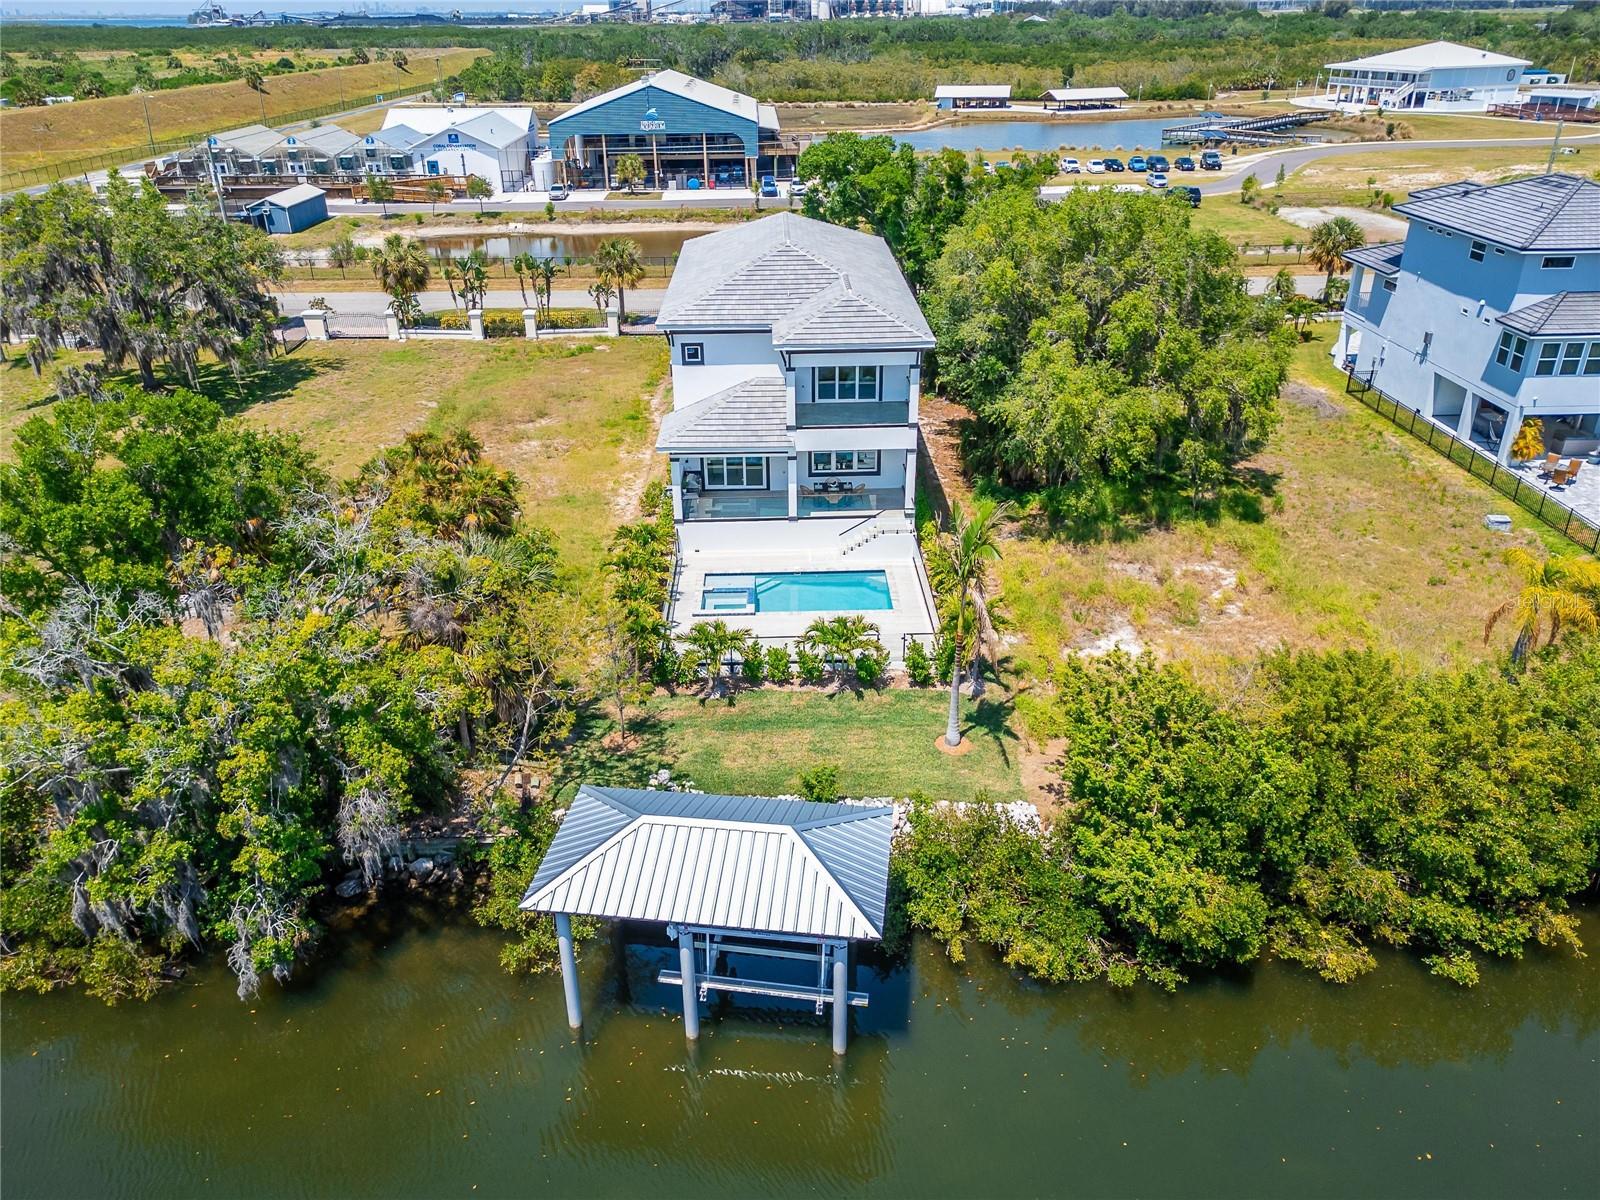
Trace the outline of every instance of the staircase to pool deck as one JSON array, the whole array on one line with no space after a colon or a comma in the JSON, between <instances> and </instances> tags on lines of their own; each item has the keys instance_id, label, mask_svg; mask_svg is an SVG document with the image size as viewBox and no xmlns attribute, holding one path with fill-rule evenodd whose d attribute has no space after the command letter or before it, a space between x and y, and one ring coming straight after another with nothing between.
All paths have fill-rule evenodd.
<instances>
[{"instance_id":1,"label":"staircase to pool deck","mask_svg":"<svg viewBox=\"0 0 1600 1200\"><path fill-rule=\"evenodd\" d=\"M906 516L903 510L885 510L874 514L840 532L839 537L847 540L840 552L841 557L847 556L883 537L896 534L909 534L913 532L912 523Z\"/></svg>"}]
</instances>

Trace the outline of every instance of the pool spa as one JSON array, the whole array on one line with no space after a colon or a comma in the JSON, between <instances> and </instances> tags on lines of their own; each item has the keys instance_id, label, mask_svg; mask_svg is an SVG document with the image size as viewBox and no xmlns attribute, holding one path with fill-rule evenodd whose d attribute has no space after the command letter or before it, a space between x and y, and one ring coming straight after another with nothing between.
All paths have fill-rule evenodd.
<instances>
[{"instance_id":1,"label":"pool spa","mask_svg":"<svg viewBox=\"0 0 1600 1200\"><path fill-rule=\"evenodd\" d=\"M757 574L709 574L705 576L701 610L706 613L727 614L881 611L893 608L886 572L882 570L792 572Z\"/></svg>"}]
</instances>

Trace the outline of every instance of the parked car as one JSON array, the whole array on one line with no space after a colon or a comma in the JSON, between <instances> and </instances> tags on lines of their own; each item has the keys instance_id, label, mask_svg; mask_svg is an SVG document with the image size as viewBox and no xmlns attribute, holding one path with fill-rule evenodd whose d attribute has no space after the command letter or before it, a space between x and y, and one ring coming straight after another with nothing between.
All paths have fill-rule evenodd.
<instances>
[{"instance_id":1,"label":"parked car","mask_svg":"<svg viewBox=\"0 0 1600 1200\"><path fill-rule=\"evenodd\" d=\"M1129 160L1127 165L1130 171L1143 173L1147 170L1147 162L1145 156L1141 155L1134 155Z\"/></svg>"},{"instance_id":2,"label":"parked car","mask_svg":"<svg viewBox=\"0 0 1600 1200\"><path fill-rule=\"evenodd\" d=\"M1150 171L1166 172L1170 169L1169 160L1163 155L1157 154L1147 156L1147 166Z\"/></svg>"},{"instance_id":3,"label":"parked car","mask_svg":"<svg viewBox=\"0 0 1600 1200\"><path fill-rule=\"evenodd\" d=\"M1215 150L1206 150L1201 153L1200 165L1203 170L1222 170L1222 159L1220 153Z\"/></svg>"},{"instance_id":4,"label":"parked car","mask_svg":"<svg viewBox=\"0 0 1600 1200\"><path fill-rule=\"evenodd\" d=\"M1108 157L1103 160L1105 171L1113 173L1121 173L1126 170L1126 166L1120 158L1112 157Z\"/></svg>"},{"instance_id":5,"label":"parked car","mask_svg":"<svg viewBox=\"0 0 1600 1200\"><path fill-rule=\"evenodd\" d=\"M1121 183L1113 185L1112 190L1119 193L1128 193L1133 194L1142 193L1145 189L1138 183L1129 182L1131 183Z\"/></svg>"},{"instance_id":6,"label":"parked car","mask_svg":"<svg viewBox=\"0 0 1600 1200\"><path fill-rule=\"evenodd\" d=\"M796 179L790 183L789 192L790 196L794 198L800 198L804 196L808 190L808 185L806 181L800 179Z\"/></svg>"},{"instance_id":7,"label":"parked car","mask_svg":"<svg viewBox=\"0 0 1600 1200\"><path fill-rule=\"evenodd\" d=\"M1192 172L1196 170L1196 162L1191 156L1180 156L1174 162L1175 169L1182 172Z\"/></svg>"},{"instance_id":8,"label":"parked car","mask_svg":"<svg viewBox=\"0 0 1600 1200\"><path fill-rule=\"evenodd\" d=\"M1106 172L1106 166L1104 160L1100 159L1090 159L1087 165L1087 172L1091 174L1100 174Z\"/></svg>"},{"instance_id":9,"label":"parked car","mask_svg":"<svg viewBox=\"0 0 1600 1200\"><path fill-rule=\"evenodd\" d=\"M1202 196L1200 188L1190 185L1179 185L1168 189L1167 195L1185 201L1192 207L1200 207Z\"/></svg>"},{"instance_id":10,"label":"parked car","mask_svg":"<svg viewBox=\"0 0 1600 1200\"><path fill-rule=\"evenodd\" d=\"M1162 172L1152 171L1147 176L1146 183L1148 187L1156 189L1163 189L1168 187L1168 178L1166 174Z\"/></svg>"},{"instance_id":11,"label":"parked car","mask_svg":"<svg viewBox=\"0 0 1600 1200\"><path fill-rule=\"evenodd\" d=\"M985 174L992 175L995 173L995 165L991 162L985 160L983 164L983 169Z\"/></svg>"},{"instance_id":12,"label":"parked car","mask_svg":"<svg viewBox=\"0 0 1600 1200\"><path fill-rule=\"evenodd\" d=\"M1071 157L1063 157L1059 163L1059 169L1062 174L1079 174L1083 171L1078 159Z\"/></svg>"},{"instance_id":13,"label":"parked car","mask_svg":"<svg viewBox=\"0 0 1600 1200\"><path fill-rule=\"evenodd\" d=\"M761 177L759 196L766 198L776 198L779 194L775 176L768 174Z\"/></svg>"},{"instance_id":14,"label":"parked car","mask_svg":"<svg viewBox=\"0 0 1600 1200\"><path fill-rule=\"evenodd\" d=\"M561 182L553 182L550 187L549 196L549 201L563 201L568 199L570 194L566 184Z\"/></svg>"}]
</instances>

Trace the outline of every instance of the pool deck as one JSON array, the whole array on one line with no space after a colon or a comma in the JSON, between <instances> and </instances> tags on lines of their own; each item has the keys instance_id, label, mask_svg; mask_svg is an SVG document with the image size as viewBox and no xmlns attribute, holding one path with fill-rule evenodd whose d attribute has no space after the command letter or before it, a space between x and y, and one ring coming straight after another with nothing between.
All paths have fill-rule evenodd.
<instances>
[{"instance_id":1,"label":"pool deck","mask_svg":"<svg viewBox=\"0 0 1600 1200\"><path fill-rule=\"evenodd\" d=\"M879 627L879 638L890 653L892 664L901 665L908 637L916 636L927 642L936 627L920 552L909 528L887 532L860 545L824 544L814 537L792 537L790 523L751 522L762 527L755 546L746 538L742 547L684 537L684 553L675 576L669 619L674 636L682 637L697 621L723 619L734 628L748 630L765 644L793 644L815 619L858 614ZM882 570L887 578L891 607L885 610L730 613L704 610L701 605L707 575Z\"/></svg>"}]
</instances>

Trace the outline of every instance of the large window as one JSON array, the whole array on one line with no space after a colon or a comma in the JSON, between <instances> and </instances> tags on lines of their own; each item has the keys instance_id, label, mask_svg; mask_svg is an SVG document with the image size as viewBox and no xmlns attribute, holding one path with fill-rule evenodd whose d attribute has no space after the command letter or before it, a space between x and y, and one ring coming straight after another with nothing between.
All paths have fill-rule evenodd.
<instances>
[{"instance_id":1,"label":"large window","mask_svg":"<svg viewBox=\"0 0 1600 1200\"><path fill-rule=\"evenodd\" d=\"M709 457L704 460L706 488L731 488L764 489L766 485L766 458L758 456L743 457Z\"/></svg>"},{"instance_id":2,"label":"large window","mask_svg":"<svg viewBox=\"0 0 1600 1200\"><path fill-rule=\"evenodd\" d=\"M870 401L879 399L879 368L875 366L835 366L816 368L816 398L821 401Z\"/></svg>"},{"instance_id":3,"label":"large window","mask_svg":"<svg viewBox=\"0 0 1600 1200\"><path fill-rule=\"evenodd\" d=\"M878 469L878 450L839 450L835 451L812 452L810 456L810 470L813 475L860 473L875 473Z\"/></svg>"},{"instance_id":4,"label":"large window","mask_svg":"<svg viewBox=\"0 0 1600 1200\"><path fill-rule=\"evenodd\" d=\"M1586 342L1577 341L1564 343L1552 342L1540 345L1535 374L1541 376L1600 376L1600 342Z\"/></svg>"},{"instance_id":5,"label":"large window","mask_svg":"<svg viewBox=\"0 0 1600 1200\"><path fill-rule=\"evenodd\" d=\"M1544 256L1541 265L1543 269L1572 269L1575 264L1575 256Z\"/></svg>"},{"instance_id":6,"label":"large window","mask_svg":"<svg viewBox=\"0 0 1600 1200\"><path fill-rule=\"evenodd\" d=\"M1526 339L1507 330L1501 333L1495 357L1498 364L1505 366L1514 373L1520 373L1523 367L1528 345Z\"/></svg>"}]
</instances>

